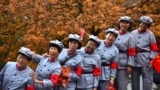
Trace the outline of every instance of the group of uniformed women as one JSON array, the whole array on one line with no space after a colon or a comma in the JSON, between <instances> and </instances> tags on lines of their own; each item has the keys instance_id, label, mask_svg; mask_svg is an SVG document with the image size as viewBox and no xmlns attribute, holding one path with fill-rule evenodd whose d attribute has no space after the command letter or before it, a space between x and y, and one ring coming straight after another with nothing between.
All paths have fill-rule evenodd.
<instances>
[{"instance_id":1,"label":"group of uniformed women","mask_svg":"<svg viewBox=\"0 0 160 90\"><path fill-rule=\"evenodd\" d=\"M118 31L114 28L108 28L106 31L105 40L100 40L97 36L91 35L89 36L87 44L82 48L82 41L80 36L76 34L68 34L68 48L63 49L63 43L57 40L50 41L49 46L48 55L40 55L35 53L29 49L24 47L20 48L17 58L17 62L8 62L0 72L0 90L111 90L110 86L116 87L116 90L127 90L128 80L130 74L131 76L132 90L140 90L139 78L142 74L143 84L143 90L151 90L153 79L153 73L152 62L156 56L158 50L154 34L148 29L151 25L153 21L149 16L140 16L140 23L138 29L129 32L131 28L132 22L131 17L127 16L122 16L119 20ZM28 62L33 59L37 64L36 70L34 71L28 66Z\"/></svg>"}]
</instances>

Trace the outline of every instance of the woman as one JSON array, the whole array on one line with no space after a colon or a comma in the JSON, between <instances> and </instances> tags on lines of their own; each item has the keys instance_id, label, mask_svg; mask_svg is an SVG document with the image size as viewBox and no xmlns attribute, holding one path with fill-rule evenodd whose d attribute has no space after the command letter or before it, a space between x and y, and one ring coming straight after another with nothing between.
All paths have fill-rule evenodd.
<instances>
[{"instance_id":1,"label":"woman","mask_svg":"<svg viewBox=\"0 0 160 90\"><path fill-rule=\"evenodd\" d=\"M97 49L97 51L101 58L101 67L102 71L99 83L98 90L109 90L109 86L111 85L112 87L114 84L114 80L116 76L118 58L119 51L118 51L117 47L113 44L116 39L118 34L115 28L108 28L106 31L106 35L105 40L101 40L101 44Z\"/></svg>"},{"instance_id":2,"label":"woman","mask_svg":"<svg viewBox=\"0 0 160 90\"><path fill-rule=\"evenodd\" d=\"M34 61L38 63L38 65L36 69L36 70L35 74L33 71L32 76L32 77L35 83L34 85L36 90L55 90L55 88L58 84L59 74L60 76L61 70L61 66L58 60L58 57L63 48L63 46L62 42L61 42L57 40L53 41L50 41L49 46L49 57L43 56L37 54L33 54L33 57L32 57Z\"/></svg>"},{"instance_id":3,"label":"woman","mask_svg":"<svg viewBox=\"0 0 160 90\"><path fill-rule=\"evenodd\" d=\"M31 77L30 75L32 71L32 69L28 66L29 60L30 62L32 57L31 54L32 54L30 50L26 48L22 47L19 50L19 52L17 58L17 62L7 62L6 64L0 73L0 90L34 90L33 82Z\"/></svg>"},{"instance_id":4,"label":"woman","mask_svg":"<svg viewBox=\"0 0 160 90\"><path fill-rule=\"evenodd\" d=\"M131 24L132 22L131 17L127 16L122 16L121 18L120 16L119 23L119 27L118 36L115 42L115 44L119 50L119 56L118 67L116 79L116 84L117 90L127 90L127 87L129 79L129 74L131 74L133 65L134 65L134 57L136 53L135 52L135 42L133 37L131 33L129 32L128 32L131 28Z\"/></svg>"},{"instance_id":5,"label":"woman","mask_svg":"<svg viewBox=\"0 0 160 90\"><path fill-rule=\"evenodd\" d=\"M81 37L79 35L75 34L69 34L68 39L68 49L63 49L60 55L59 56L59 60L61 64L64 68L70 68L71 70L72 71L68 72L69 76L68 77L68 82L66 79L66 82L62 82L62 84L59 88L59 90L75 90L76 85L76 81L79 79L78 72L77 74L75 70L81 67L79 65L82 60L82 56L78 53L77 49L80 49L82 44L81 45L82 41L81 43ZM62 74L62 78L65 77L67 76L63 76Z\"/></svg>"},{"instance_id":6,"label":"woman","mask_svg":"<svg viewBox=\"0 0 160 90\"><path fill-rule=\"evenodd\" d=\"M135 40L136 46L136 54L135 63L133 69L131 80L132 80L132 89L135 90L140 90L140 76L142 76L143 83L142 90L152 90L153 76L153 72L152 63L154 59L155 59L157 55L158 49L155 37L152 31L149 30L149 29L151 26L153 22L152 18L148 16L142 16L138 19L140 20L139 27L135 30L131 32L133 35Z\"/></svg>"},{"instance_id":7,"label":"woman","mask_svg":"<svg viewBox=\"0 0 160 90\"><path fill-rule=\"evenodd\" d=\"M100 42L100 40L95 36L91 35L88 40L87 44L86 45L84 49L83 47L80 51L80 53L83 57L83 59L80 65L82 67L80 70L80 68L76 71L82 72L80 73L79 74L80 78L77 82L77 89L75 90L97 90L98 85L99 81L99 79L101 72L100 73L101 62L100 57L96 51L95 51L98 46L99 46Z\"/></svg>"}]
</instances>

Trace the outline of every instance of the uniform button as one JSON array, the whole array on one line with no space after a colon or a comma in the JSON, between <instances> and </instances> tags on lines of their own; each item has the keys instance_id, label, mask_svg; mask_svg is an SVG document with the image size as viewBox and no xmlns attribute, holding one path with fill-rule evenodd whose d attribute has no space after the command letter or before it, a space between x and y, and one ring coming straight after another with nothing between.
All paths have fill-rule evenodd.
<instances>
[{"instance_id":1,"label":"uniform button","mask_svg":"<svg viewBox=\"0 0 160 90\"><path fill-rule=\"evenodd\" d=\"M13 83L13 81L10 82Z\"/></svg>"},{"instance_id":2,"label":"uniform button","mask_svg":"<svg viewBox=\"0 0 160 90\"><path fill-rule=\"evenodd\" d=\"M40 77L40 75L37 76Z\"/></svg>"},{"instance_id":3,"label":"uniform button","mask_svg":"<svg viewBox=\"0 0 160 90\"><path fill-rule=\"evenodd\" d=\"M86 57L87 56L83 57L86 58Z\"/></svg>"},{"instance_id":4,"label":"uniform button","mask_svg":"<svg viewBox=\"0 0 160 90\"><path fill-rule=\"evenodd\" d=\"M105 49L104 51L106 51Z\"/></svg>"},{"instance_id":5,"label":"uniform button","mask_svg":"<svg viewBox=\"0 0 160 90\"><path fill-rule=\"evenodd\" d=\"M17 74L14 75L17 76Z\"/></svg>"},{"instance_id":6,"label":"uniform button","mask_svg":"<svg viewBox=\"0 0 160 90\"><path fill-rule=\"evenodd\" d=\"M41 69L40 71L42 71Z\"/></svg>"},{"instance_id":7,"label":"uniform button","mask_svg":"<svg viewBox=\"0 0 160 90\"><path fill-rule=\"evenodd\" d=\"M140 36L139 39L141 38Z\"/></svg>"},{"instance_id":8,"label":"uniform button","mask_svg":"<svg viewBox=\"0 0 160 90\"><path fill-rule=\"evenodd\" d=\"M43 66L46 67L46 65Z\"/></svg>"},{"instance_id":9,"label":"uniform button","mask_svg":"<svg viewBox=\"0 0 160 90\"><path fill-rule=\"evenodd\" d=\"M120 38L117 39L120 40Z\"/></svg>"},{"instance_id":10,"label":"uniform button","mask_svg":"<svg viewBox=\"0 0 160 90\"><path fill-rule=\"evenodd\" d=\"M104 56L103 54L102 56Z\"/></svg>"},{"instance_id":11,"label":"uniform button","mask_svg":"<svg viewBox=\"0 0 160 90\"><path fill-rule=\"evenodd\" d=\"M50 71L49 68L48 71Z\"/></svg>"},{"instance_id":12,"label":"uniform button","mask_svg":"<svg viewBox=\"0 0 160 90\"><path fill-rule=\"evenodd\" d=\"M139 44L139 42L136 43Z\"/></svg>"}]
</instances>

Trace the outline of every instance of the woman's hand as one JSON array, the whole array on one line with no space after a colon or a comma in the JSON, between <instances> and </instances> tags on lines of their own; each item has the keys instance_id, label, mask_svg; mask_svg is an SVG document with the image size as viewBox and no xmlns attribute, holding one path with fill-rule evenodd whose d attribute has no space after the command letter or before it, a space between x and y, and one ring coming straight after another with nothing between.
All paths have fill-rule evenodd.
<instances>
[{"instance_id":1,"label":"woman's hand","mask_svg":"<svg viewBox=\"0 0 160 90\"><path fill-rule=\"evenodd\" d=\"M39 84L41 84L42 86L43 82L43 81L38 80L37 77L36 73L33 71L31 74L32 80L33 78L34 83Z\"/></svg>"},{"instance_id":2,"label":"woman's hand","mask_svg":"<svg viewBox=\"0 0 160 90\"><path fill-rule=\"evenodd\" d=\"M127 66L127 74L131 74L132 72L132 67L131 66Z\"/></svg>"}]
</instances>

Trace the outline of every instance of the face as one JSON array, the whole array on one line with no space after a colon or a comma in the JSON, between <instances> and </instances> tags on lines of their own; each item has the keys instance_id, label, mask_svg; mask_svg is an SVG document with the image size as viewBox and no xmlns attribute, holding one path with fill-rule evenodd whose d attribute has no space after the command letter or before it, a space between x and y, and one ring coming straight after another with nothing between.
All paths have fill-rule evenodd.
<instances>
[{"instance_id":1,"label":"face","mask_svg":"<svg viewBox=\"0 0 160 90\"><path fill-rule=\"evenodd\" d=\"M139 25L139 29L142 30L147 30L149 28L148 24L147 24L143 22L142 21Z\"/></svg>"},{"instance_id":2,"label":"face","mask_svg":"<svg viewBox=\"0 0 160 90\"><path fill-rule=\"evenodd\" d=\"M79 45L77 41L73 40L69 41L69 50L72 51L76 51Z\"/></svg>"},{"instance_id":3,"label":"face","mask_svg":"<svg viewBox=\"0 0 160 90\"><path fill-rule=\"evenodd\" d=\"M107 33L105 38L105 42L109 45L112 45L116 39L116 36L112 33Z\"/></svg>"},{"instance_id":4,"label":"face","mask_svg":"<svg viewBox=\"0 0 160 90\"><path fill-rule=\"evenodd\" d=\"M25 56L21 54L18 54L17 59L17 63L19 67L23 67L22 68L27 66L28 62L28 58Z\"/></svg>"},{"instance_id":5,"label":"face","mask_svg":"<svg viewBox=\"0 0 160 90\"><path fill-rule=\"evenodd\" d=\"M89 40L85 48L86 50L86 52L91 53L95 52L94 51L97 47L97 43L91 40Z\"/></svg>"},{"instance_id":6,"label":"face","mask_svg":"<svg viewBox=\"0 0 160 90\"><path fill-rule=\"evenodd\" d=\"M121 21L120 24L120 30L125 31L129 29L130 25L130 23L126 21Z\"/></svg>"},{"instance_id":7,"label":"face","mask_svg":"<svg viewBox=\"0 0 160 90\"><path fill-rule=\"evenodd\" d=\"M60 52L59 51L57 47L55 47L51 46L49 49L49 55L50 59L56 59L58 56Z\"/></svg>"}]
</instances>

